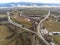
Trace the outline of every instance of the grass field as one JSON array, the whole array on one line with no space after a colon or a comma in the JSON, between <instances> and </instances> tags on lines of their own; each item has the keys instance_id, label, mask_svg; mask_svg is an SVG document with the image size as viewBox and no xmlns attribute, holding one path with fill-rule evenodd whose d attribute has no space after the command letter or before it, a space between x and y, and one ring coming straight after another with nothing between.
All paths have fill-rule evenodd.
<instances>
[{"instance_id":1,"label":"grass field","mask_svg":"<svg viewBox=\"0 0 60 45\"><path fill-rule=\"evenodd\" d=\"M0 17L7 17L7 14L0 14Z\"/></svg>"},{"instance_id":2,"label":"grass field","mask_svg":"<svg viewBox=\"0 0 60 45\"><path fill-rule=\"evenodd\" d=\"M27 21L23 18L17 18L11 17L11 18L13 21L23 25L27 27L28 28L32 27L32 23L29 21Z\"/></svg>"},{"instance_id":3,"label":"grass field","mask_svg":"<svg viewBox=\"0 0 60 45\"><path fill-rule=\"evenodd\" d=\"M28 15L46 15L48 11L44 10L23 10L23 12L22 10L23 14Z\"/></svg>"},{"instance_id":4,"label":"grass field","mask_svg":"<svg viewBox=\"0 0 60 45\"><path fill-rule=\"evenodd\" d=\"M5 39L7 38L5 37L12 35L10 34L14 34L10 31L9 30L7 27L8 26L2 25L0 25L0 45L15 45L16 37L15 39L16 35L14 38L14 40ZM19 29L20 31L20 28Z\"/></svg>"},{"instance_id":5,"label":"grass field","mask_svg":"<svg viewBox=\"0 0 60 45\"><path fill-rule=\"evenodd\" d=\"M53 12L55 11L51 12L51 14L53 14L57 16L58 15L60 15L60 12Z\"/></svg>"},{"instance_id":6,"label":"grass field","mask_svg":"<svg viewBox=\"0 0 60 45\"><path fill-rule=\"evenodd\" d=\"M11 34L12 34L7 27L8 26L2 25L0 25L0 45L4 45L8 43L9 40L6 40L6 37Z\"/></svg>"},{"instance_id":7,"label":"grass field","mask_svg":"<svg viewBox=\"0 0 60 45\"><path fill-rule=\"evenodd\" d=\"M53 37L57 45L60 45L60 36L58 35L57 35L53 36Z\"/></svg>"},{"instance_id":8,"label":"grass field","mask_svg":"<svg viewBox=\"0 0 60 45\"><path fill-rule=\"evenodd\" d=\"M23 9L18 11L14 11L11 13L16 14L19 12L23 12L23 15L45 15L49 12L47 10L43 10L39 9L38 11L37 9L31 10L27 9L23 10Z\"/></svg>"},{"instance_id":9,"label":"grass field","mask_svg":"<svg viewBox=\"0 0 60 45\"><path fill-rule=\"evenodd\" d=\"M56 32L54 31L60 31L60 23L55 22L56 18L51 17L49 18L48 19L48 20L44 22L44 24L47 28L48 30L52 32L52 31Z\"/></svg>"},{"instance_id":10,"label":"grass field","mask_svg":"<svg viewBox=\"0 0 60 45\"><path fill-rule=\"evenodd\" d=\"M53 32L60 32L60 23L55 22L56 18L50 17L49 17L47 21L44 22L44 24L46 27L48 31ZM60 45L60 35L54 35L53 38L55 41L57 45ZM53 21L50 21L51 20Z\"/></svg>"}]
</instances>

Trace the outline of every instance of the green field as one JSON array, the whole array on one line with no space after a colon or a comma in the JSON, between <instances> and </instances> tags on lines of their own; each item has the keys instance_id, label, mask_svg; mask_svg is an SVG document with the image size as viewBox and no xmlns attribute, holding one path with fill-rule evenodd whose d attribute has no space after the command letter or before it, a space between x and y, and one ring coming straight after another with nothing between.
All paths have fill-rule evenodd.
<instances>
[{"instance_id":1,"label":"green field","mask_svg":"<svg viewBox=\"0 0 60 45\"><path fill-rule=\"evenodd\" d=\"M39 9L40 10L36 9L32 10L26 9L21 9L23 10L16 11L12 11L13 14L17 14L19 12L23 12L23 15L47 15L48 11L47 10L43 10Z\"/></svg>"},{"instance_id":2,"label":"green field","mask_svg":"<svg viewBox=\"0 0 60 45\"><path fill-rule=\"evenodd\" d=\"M53 12L55 11L51 12L51 14L53 14L57 16L58 15L60 15L60 12Z\"/></svg>"},{"instance_id":3,"label":"green field","mask_svg":"<svg viewBox=\"0 0 60 45\"><path fill-rule=\"evenodd\" d=\"M28 15L45 15L49 12L46 10L22 10L23 14Z\"/></svg>"}]
</instances>

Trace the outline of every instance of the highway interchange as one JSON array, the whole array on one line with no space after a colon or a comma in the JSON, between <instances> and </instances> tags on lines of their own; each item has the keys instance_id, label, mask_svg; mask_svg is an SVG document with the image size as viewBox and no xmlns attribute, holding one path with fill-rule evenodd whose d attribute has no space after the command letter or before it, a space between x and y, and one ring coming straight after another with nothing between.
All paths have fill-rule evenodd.
<instances>
[{"instance_id":1,"label":"highway interchange","mask_svg":"<svg viewBox=\"0 0 60 45\"><path fill-rule=\"evenodd\" d=\"M46 41L42 35L41 36L40 29L42 22L46 20L50 15L50 10L48 10L48 13L45 18L40 21L37 27L37 32L31 31L30 29L23 27L22 26L22 25L15 22L11 20L9 12L7 12L8 16L8 21L12 24L26 31L33 33L39 37L46 45L50 45L50 43ZM20 29L19 32L16 33L20 33Z\"/></svg>"}]
</instances>

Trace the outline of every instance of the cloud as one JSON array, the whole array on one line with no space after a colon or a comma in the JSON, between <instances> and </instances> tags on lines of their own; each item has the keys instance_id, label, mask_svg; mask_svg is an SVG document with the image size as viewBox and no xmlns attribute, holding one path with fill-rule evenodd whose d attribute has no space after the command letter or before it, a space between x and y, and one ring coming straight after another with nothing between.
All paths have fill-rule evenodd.
<instances>
[{"instance_id":1,"label":"cloud","mask_svg":"<svg viewBox=\"0 0 60 45\"><path fill-rule=\"evenodd\" d=\"M14 2L18 2L22 0L0 0L0 3L5 3Z\"/></svg>"},{"instance_id":2,"label":"cloud","mask_svg":"<svg viewBox=\"0 0 60 45\"><path fill-rule=\"evenodd\" d=\"M35 2L46 3L53 3L60 4L60 0L0 0L0 3L4 3L11 2Z\"/></svg>"}]
</instances>

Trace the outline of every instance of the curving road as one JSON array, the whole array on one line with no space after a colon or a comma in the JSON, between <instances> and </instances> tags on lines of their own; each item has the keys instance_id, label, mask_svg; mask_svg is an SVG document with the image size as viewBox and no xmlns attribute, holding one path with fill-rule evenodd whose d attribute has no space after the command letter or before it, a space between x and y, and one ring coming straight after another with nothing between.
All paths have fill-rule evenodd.
<instances>
[{"instance_id":1,"label":"curving road","mask_svg":"<svg viewBox=\"0 0 60 45\"><path fill-rule=\"evenodd\" d=\"M24 26L22 25L12 21L10 18L9 13L8 15L8 21L12 24L20 28L30 32L32 33L36 33L33 31L31 31L31 30L21 26Z\"/></svg>"},{"instance_id":2,"label":"curving road","mask_svg":"<svg viewBox=\"0 0 60 45\"><path fill-rule=\"evenodd\" d=\"M37 31L40 36L40 37L44 42L46 45L50 45L49 42L46 41L43 37L40 32L40 29L42 22L46 20L50 15L50 9L48 13L48 14L45 18L40 21L37 27Z\"/></svg>"},{"instance_id":3,"label":"curving road","mask_svg":"<svg viewBox=\"0 0 60 45\"><path fill-rule=\"evenodd\" d=\"M8 21L12 24L20 28L25 30L26 31L36 34L41 40L42 38L42 40L46 45L50 45L43 37L40 32L40 26L43 21L48 18L50 14L50 9L49 12L47 16L43 19L41 20L37 27L37 29L38 33L35 32L30 30L31 29L28 29L24 27L22 27L23 25L17 23L12 21L10 18L9 12L7 12L8 16ZM20 31L19 32L20 34Z\"/></svg>"}]
</instances>

